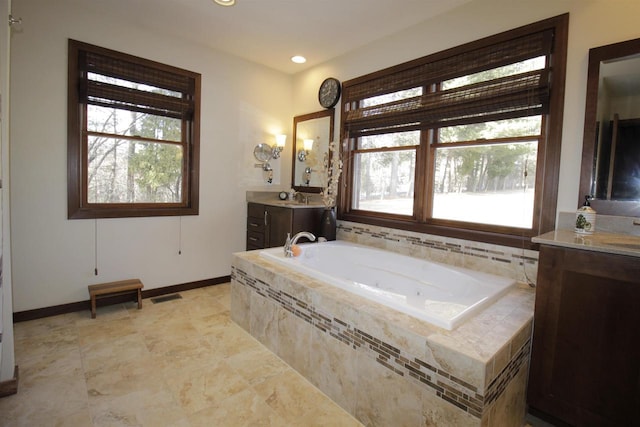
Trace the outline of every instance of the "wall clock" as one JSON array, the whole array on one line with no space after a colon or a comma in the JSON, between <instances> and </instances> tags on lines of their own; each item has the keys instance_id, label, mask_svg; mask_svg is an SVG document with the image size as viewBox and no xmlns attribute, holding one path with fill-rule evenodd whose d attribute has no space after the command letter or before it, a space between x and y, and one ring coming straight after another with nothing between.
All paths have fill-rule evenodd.
<instances>
[{"instance_id":1,"label":"wall clock","mask_svg":"<svg viewBox=\"0 0 640 427\"><path fill-rule=\"evenodd\" d=\"M320 105L325 108L330 108L334 107L337 103L340 97L341 93L341 85L340 81L335 78L330 77L324 80L320 86L318 94L318 97Z\"/></svg>"}]
</instances>

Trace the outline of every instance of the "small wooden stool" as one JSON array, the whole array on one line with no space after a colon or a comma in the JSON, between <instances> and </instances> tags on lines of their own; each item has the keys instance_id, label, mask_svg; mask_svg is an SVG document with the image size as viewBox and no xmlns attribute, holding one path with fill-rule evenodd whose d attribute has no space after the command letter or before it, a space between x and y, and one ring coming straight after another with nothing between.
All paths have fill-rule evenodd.
<instances>
[{"instance_id":1,"label":"small wooden stool","mask_svg":"<svg viewBox=\"0 0 640 427\"><path fill-rule=\"evenodd\" d=\"M91 317L96 319L96 299L97 299L109 296L114 296L133 293L137 294L138 309L142 309L142 299L141 290L143 286L142 282L138 279L131 279L127 280L91 285L87 286L90 295L91 309Z\"/></svg>"}]
</instances>

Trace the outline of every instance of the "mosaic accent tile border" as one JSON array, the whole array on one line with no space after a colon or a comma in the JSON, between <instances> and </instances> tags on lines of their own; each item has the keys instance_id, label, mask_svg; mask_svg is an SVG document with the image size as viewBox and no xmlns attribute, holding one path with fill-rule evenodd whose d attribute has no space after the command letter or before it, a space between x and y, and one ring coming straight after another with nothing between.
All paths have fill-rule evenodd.
<instances>
[{"instance_id":1,"label":"mosaic accent tile border","mask_svg":"<svg viewBox=\"0 0 640 427\"><path fill-rule=\"evenodd\" d=\"M528 339L515 354L507 365L493 381L489 384L485 398L485 405L489 405L495 401L504 391L512 379L516 376L522 365L528 361L531 349L531 339Z\"/></svg>"},{"instance_id":2,"label":"mosaic accent tile border","mask_svg":"<svg viewBox=\"0 0 640 427\"><path fill-rule=\"evenodd\" d=\"M367 239L379 239L383 246L387 246L388 250L394 250L388 247L388 242L394 242L396 251L399 246L410 251L412 247L435 251L444 255L449 254L456 256L469 257L477 262L487 262L488 265L498 263L513 272L512 277L517 280L526 281L525 279L535 278L538 266L538 252L530 250L509 247L432 235L345 221L338 221L337 228L339 239L357 242L363 237ZM524 267L527 267L526 278L522 271ZM492 267L487 267L486 272L492 272Z\"/></svg>"},{"instance_id":3,"label":"mosaic accent tile border","mask_svg":"<svg viewBox=\"0 0 640 427\"><path fill-rule=\"evenodd\" d=\"M233 281L250 288L258 294L275 302L287 311L353 349L361 352L397 375L410 379L415 383L433 393L438 397L479 419L487 408L501 395L523 365L527 362L530 349L530 340L527 340L506 366L488 387L486 395L480 394L476 387L400 349L381 340L372 334L359 329L336 317L304 302L280 290L275 289L269 284L258 278L250 276L242 269L232 266L231 277Z\"/></svg>"}]
</instances>

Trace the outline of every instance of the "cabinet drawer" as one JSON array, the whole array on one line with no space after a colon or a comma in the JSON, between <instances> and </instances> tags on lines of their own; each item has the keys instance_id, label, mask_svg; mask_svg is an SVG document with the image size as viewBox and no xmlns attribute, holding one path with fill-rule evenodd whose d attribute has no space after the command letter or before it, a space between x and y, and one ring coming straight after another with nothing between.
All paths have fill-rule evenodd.
<instances>
[{"instance_id":1,"label":"cabinet drawer","mask_svg":"<svg viewBox=\"0 0 640 427\"><path fill-rule=\"evenodd\" d=\"M248 203L247 214L248 217L263 218L264 218L265 209L265 205L254 203Z\"/></svg>"},{"instance_id":2,"label":"cabinet drawer","mask_svg":"<svg viewBox=\"0 0 640 427\"><path fill-rule=\"evenodd\" d=\"M264 233L265 228L264 219L263 217L257 218L259 217L248 217L247 220L247 231L250 232L257 232Z\"/></svg>"},{"instance_id":3,"label":"cabinet drawer","mask_svg":"<svg viewBox=\"0 0 640 427\"><path fill-rule=\"evenodd\" d=\"M264 248L264 233L261 233L253 231L248 230L247 233L247 247L251 246L253 247Z\"/></svg>"}]
</instances>

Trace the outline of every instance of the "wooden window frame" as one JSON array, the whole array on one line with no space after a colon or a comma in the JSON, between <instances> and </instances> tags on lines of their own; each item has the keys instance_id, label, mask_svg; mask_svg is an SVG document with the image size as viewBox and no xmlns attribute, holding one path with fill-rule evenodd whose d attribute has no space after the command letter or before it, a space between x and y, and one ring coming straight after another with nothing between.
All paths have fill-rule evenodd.
<instances>
[{"instance_id":1,"label":"wooden window frame","mask_svg":"<svg viewBox=\"0 0 640 427\"><path fill-rule=\"evenodd\" d=\"M564 14L488 37L347 81L343 82L343 91L341 121L342 152L344 161L344 169L338 207L338 219L385 227L535 250L537 246L531 242L531 237L555 229L555 223L563 117L569 14ZM415 76L419 72L429 71L432 64L452 62L467 55L479 57L478 52L497 44L507 44L513 40L526 37L536 33L546 33L546 40L550 43L548 85L541 90L535 89L535 95L544 100L545 109L537 112L542 115L542 136L539 140L533 220L533 226L529 229L429 218L430 206L430 196L433 191L433 154L435 147L430 145L434 128L471 123L464 120L438 122L429 117L421 124L406 126L400 130L421 130L421 145L417 148L415 178L414 215L410 218L400 215L352 209L352 185L353 179L352 154L357 145L348 115L356 113L358 102L354 101L409 88L405 80L393 76ZM377 128L388 126L389 132L394 130L390 121L371 119L365 111L359 118L366 124L356 124L356 132L367 132L366 126ZM421 114L409 106L404 113L406 117L420 120ZM448 71L445 66L437 70L441 82ZM474 64L474 72L484 71ZM460 74L456 70L452 70L453 78ZM486 66L483 70L494 68L494 64ZM540 76L543 83L547 76ZM431 84L439 84L436 79ZM531 109L533 115L537 110Z\"/></svg>"},{"instance_id":2,"label":"wooden window frame","mask_svg":"<svg viewBox=\"0 0 640 427\"><path fill-rule=\"evenodd\" d=\"M69 39L68 46L68 107L67 176L68 219L139 217L199 215L199 170L200 110L201 75L193 72L134 56ZM181 201L177 203L88 203L87 175L88 165L87 152L89 132L87 128L87 104L100 105L88 98L102 88L92 88L86 77L89 61L85 60L88 54L99 60L118 62L125 74L132 73L123 78L154 86L181 92L183 96L170 103L149 99L144 99L144 111L175 118L182 119L182 139L175 144L183 148ZM135 105L138 100L127 98L134 95L129 95L124 91L109 98L115 103L123 103L125 109L139 111ZM166 142L142 137L126 137L131 140L155 143Z\"/></svg>"}]
</instances>

